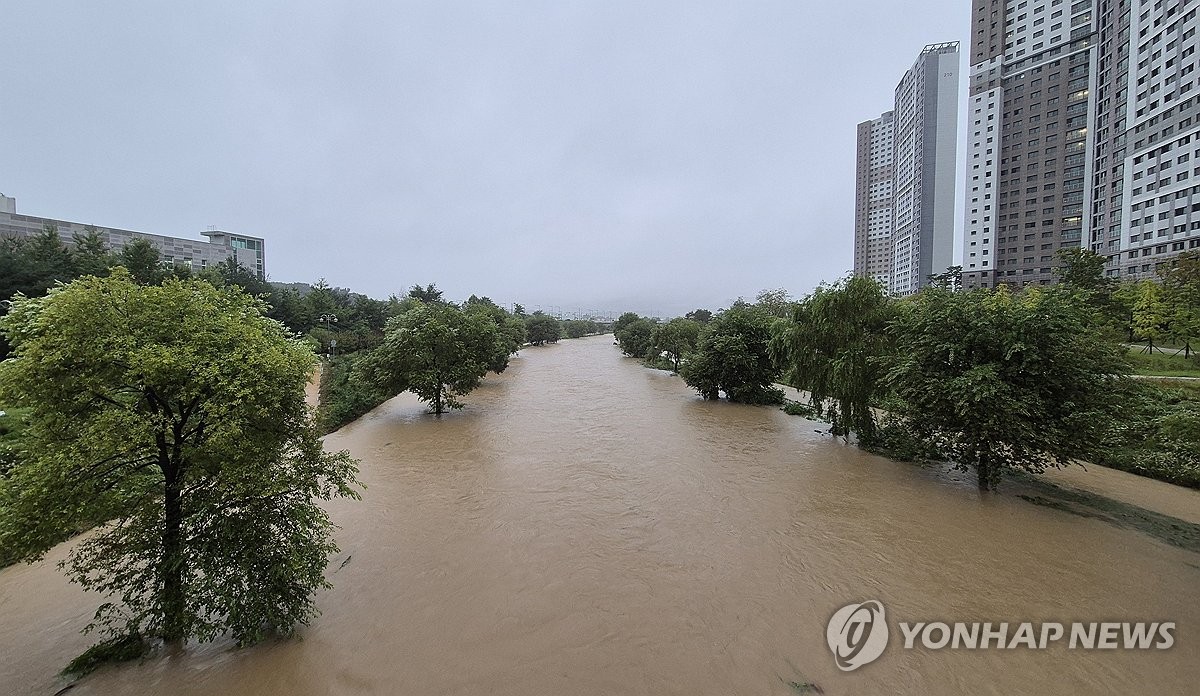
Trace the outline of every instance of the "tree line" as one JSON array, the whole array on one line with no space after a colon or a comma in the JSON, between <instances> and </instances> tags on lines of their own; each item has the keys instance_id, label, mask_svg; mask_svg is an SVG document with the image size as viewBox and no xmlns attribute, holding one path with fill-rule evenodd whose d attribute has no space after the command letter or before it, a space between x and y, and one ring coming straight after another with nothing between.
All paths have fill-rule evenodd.
<instances>
[{"instance_id":1,"label":"tree line","mask_svg":"<svg viewBox=\"0 0 1200 696\"><path fill-rule=\"evenodd\" d=\"M956 268L934 277L931 286L909 298L891 298L871 279L845 278L792 301L784 291L763 292L753 303L740 300L702 322L684 317L661 323L626 313L615 325L617 340L626 354L675 371L704 398L759 404L781 403L780 381L807 393L808 404L788 404L788 411L827 420L832 434L849 440L852 433L860 446L904 459L948 461L964 471L973 469L980 489L995 489L1006 470L1037 471L1085 460L1200 488L1200 391L1185 385L1131 380L1126 340L1166 338L1177 342L1192 359L1200 306L1200 253L1185 253L1160 270L1158 282L1117 283L1103 276L1104 259L1087 250L1065 250L1059 254L1059 283L1046 287L962 289Z\"/></svg>"}]
</instances>

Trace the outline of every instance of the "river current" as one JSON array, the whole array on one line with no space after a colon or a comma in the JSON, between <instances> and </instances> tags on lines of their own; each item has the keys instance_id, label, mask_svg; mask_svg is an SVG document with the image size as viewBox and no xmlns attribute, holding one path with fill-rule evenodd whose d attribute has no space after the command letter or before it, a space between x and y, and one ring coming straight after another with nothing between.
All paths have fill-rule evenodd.
<instances>
[{"instance_id":1,"label":"river current","mask_svg":"<svg viewBox=\"0 0 1200 696\"><path fill-rule=\"evenodd\" d=\"M503 375L488 377L462 410L436 419L405 394L325 439L329 449L348 449L361 460L365 499L330 504L342 551L330 564L331 589L317 598L322 614L295 639L235 651L227 644L192 646L183 654L104 670L77 683L70 694L272 695L363 694L797 694L796 684L815 684L824 694L1185 694L1200 690L1200 557L1143 535L1004 495L980 496L970 475L947 474L873 456L820 434L818 424L768 408L700 401L678 378L622 357L608 336L524 349ZM826 623L838 607L869 599L882 601L891 621L1175 621L1175 646L1168 650L954 650L904 649L897 629L880 659L851 673L838 671L826 642ZM54 673L93 640L77 634L101 600L71 586L53 564L67 553L64 544L39 564L0 571L0 693L53 693L64 685Z\"/></svg>"}]
</instances>

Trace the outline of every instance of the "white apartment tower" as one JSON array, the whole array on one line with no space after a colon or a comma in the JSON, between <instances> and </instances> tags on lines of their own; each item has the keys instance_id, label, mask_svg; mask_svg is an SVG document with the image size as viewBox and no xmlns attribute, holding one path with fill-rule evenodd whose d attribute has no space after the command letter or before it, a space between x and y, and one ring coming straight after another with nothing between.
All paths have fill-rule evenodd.
<instances>
[{"instance_id":1,"label":"white apartment tower","mask_svg":"<svg viewBox=\"0 0 1200 696\"><path fill-rule=\"evenodd\" d=\"M894 110L858 126L855 246L855 275L877 278L892 295L909 296L928 284L929 275L942 273L953 264L955 192L956 183L959 52L958 41L925 46L894 92Z\"/></svg>"},{"instance_id":2,"label":"white apartment tower","mask_svg":"<svg viewBox=\"0 0 1200 696\"><path fill-rule=\"evenodd\" d=\"M931 274L942 273L953 264L955 194L957 156L958 83L959 75L959 42L927 45L896 88L894 113L893 236L893 265L891 291L896 295L910 295L926 285Z\"/></svg>"}]
</instances>

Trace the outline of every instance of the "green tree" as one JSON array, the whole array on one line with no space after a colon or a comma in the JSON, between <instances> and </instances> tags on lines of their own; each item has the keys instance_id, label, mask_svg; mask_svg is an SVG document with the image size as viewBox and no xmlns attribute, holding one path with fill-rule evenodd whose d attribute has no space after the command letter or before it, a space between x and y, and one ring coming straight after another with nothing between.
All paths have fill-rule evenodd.
<instances>
[{"instance_id":1,"label":"green tree","mask_svg":"<svg viewBox=\"0 0 1200 696\"><path fill-rule=\"evenodd\" d=\"M410 289L408 295L409 297L424 303L435 303L443 301L443 292L437 288L435 284L431 283L422 288L419 284L414 284Z\"/></svg>"},{"instance_id":2,"label":"green tree","mask_svg":"<svg viewBox=\"0 0 1200 696\"><path fill-rule=\"evenodd\" d=\"M0 365L0 397L32 408L22 461L0 483L0 545L27 560L35 559L72 530L99 520L113 520L74 548L65 566L75 582L113 599L100 607L92 624L116 639L212 640L226 633L244 645L272 633L288 634L314 616L313 591L328 585L322 574L335 547L330 520L317 501L337 496L354 497L355 465L347 453L325 454L304 404L304 386L315 363L312 352L263 315L263 304L233 289L217 289L205 282L169 280L160 286L140 286L119 268L108 278L87 277L53 290L44 298L18 298L0 325L14 347L14 356Z\"/></svg>"},{"instance_id":3,"label":"green tree","mask_svg":"<svg viewBox=\"0 0 1200 696\"><path fill-rule=\"evenodd\" d=\"M771 345L772 355L784 371L786 382L809 393L811 402L818 412L830 419L832 435L848 438L852 430L863 440L868 441L875 435L875 421L872 408L885 392L884 378L886 371L884 360L893 348L887 328L894 315L894 307L877 282L868 278L850 277L829 286L821 286L797 305L790 319L774 324Z\"/></svg>"},{"instance_id":4,"label":"green tree","mask_svg":"<svg viewBox=\"0 0 1200 696\"><path fill-rule=\"evenodd\" d=\"M71 250L64 244L55 225L46 225L42 231L29 238L24 248L25 263L29 265L29 271L37 280L43 291L52 287L59 282L68 282L75 277L74 259Z\"/></svg>"},{"instance_id":5,"label":"green tree","mask_svg":"<svg viewBox=\"0 0 1200 696\"><path fill-rule=\"evenodd\" d=\"M762 290L756 297L755 305L768 315L775 318L786 318L791 312L793 302L788 292L784 289Z\"/></svg>"},{"instance_id":6,"label":"green tree","mask_svg":"<svg viewBox=\"0 0 1200 696\"><path fill-rule=\"evenodd\" d=\"M674 367L674 371L678 374L682 359L696 350L699 339L701 324L696 321L685 318L675 318L664 324L655 326L652 332L651 341L652 349L656 354L667 353Z\"/></svg>"},{"instance_id":7,"label":"green tree","mask_svg":"<svg viewBox=\"0 0 1200 696\"><path fill-rule=\"evenodd\" d=\"M930 286L936 288L956 292L962 290L962 279L963 271L962 266L957 265L948 267L945 272L929 275Z\"/></svg>"},{"instance_id":8,"label":"green tree","mask_svg":"<svg viewBox=\"0 0 1200 696\"><path fill-rule=\"evenodd\" d=\"M1190 251L1178 255L1158 271L1162 284L1167 324L1166 337L1172 341L1183 344L1185 358L1190 358L1193 352L1192 342L1200 339L1200 251Z\"/></svg>"},{"instance_id":9,"label":"green tree","mask_svg":"<svg viewBox=\"0 0 1200 696\"><path fill-rule=\"evenodd\" d=\"M116 263L116 259L108 247L105 236L95 227L90 225L85 227L83 232L73 235L73 248L74 276L93 275L98 276L107 274L108 270Z\"/></svg>"},{"instance_id":10,"label":"green tree","mask_svg":"<svg viewBox=\"0 0 1200 696\"><path fill-rule=\"evenodd\" d=\"M713 315L711 311L706 309L696 309L687 313L684 318L692 320L702 324L707 324L711 320Z\"/></svg>"},{"instance_id":11,"label":"green tree","mask_svg":"<svg viewBox=\"0 0 1200 696\"><path fill-rule=\"evenodd\" d=\"M153 244L144 239L135 238L124 245L118 254L118 263L127 269L135 282L141 285L156 285L162 282L167 275L162 266L160 254Z\"/></svg>"},{"instance_id":12,"label":"green tree","mask_svg":"<svg viewBox=\"0 0 1200 696\"><path fill-rule=\"evenodd\" d=\"M1053 271L1060 283L1084 291L1098 292L1107 289L1111 282L1105 275L1105 268L1107 258L1091 250L1078 247L1058 249L1055 255L1057 264Z\"/></svg>"},{"instance_id":13,"label":"green tree","mask_svg":"<svg viewBox=\"0 0 1200 696\"><path fill-rule=\"evenodd\" d=\"M456 306L429 301L389 320L382 344L361 360L359 366L360 376L382 393L392 396L408 389L430 405L434 414L441 415L448 409L458 409L464 405L458 399L476 388L487 371L497 332L494 323L486 317L466 314Z\"/></svg>"},{"instance_id":14,"label":"green tree","mask_svg":"<svg viewBox=\"0 0 1200 696\"><path fill-rule=\"evenodd\" d=\"M897 341L896 358L886 378L900 400L897 410L905 428L925 438L961 469L975 468L980 489L994 489L1006 468L1038 472L1048 467L1061 467L1092 454L1108 419L1102 415L1112 408L1112 396L1124 383L1128 366L1121 360L1119 347L1101 337L1089 309L1071 295L1030 289L1016 296L1004 288L956 293L927 288L908 302L900 303L901 314L892 327Z\"/></svg>"},{"instance_id":15,"label":"green tree","mask_svg":"<svg viewBox=\"0 0 1200 696\"><path fill-rule=\"evenodd\" d=\"M612 327L614 335L627 325L642 318L639 315L633 312L625 312L619 316L617 320L614 321Z\"/></svg>"},{"instance_id":16,"label":"green tree","mask_svg":"<svg viewBox=\"0 0 1200 696\"><path fill-rule=\"evenodd\" d=\"M486 357L485 361L490 371L500 374L507 368L510 356L521 348L524 342L525 333L524 322L514 317L487 298L479 299L472 295L464 307L464 312L473 317L477 317L494 325L496 331L485 339L489 344L482 344L476 348Z\"/></svg>"},{"instance_id":17,"label":"green tree","mask_svg":"<svg viewBox=\"0 0 1200 696\"><path fill-rule=\"evenodd\" d=\"M652 337L656 325L648 319L640 318L626 324L620 329L614 332L616 339L620 345L623 352L630 357L645 358L651 351L653 347Z\"/></svg>"},{"instance_id":18,"label":"green tree","mask_svg":"<svg viewBox=\"0 0 1200 696\"><path fill-rule=\"evenodd\" d=\"M580 338L592 333L598 332L598 328L595 322L587 320L577 320L573 319L563 321L563 329L566 337L571 339Z\"/></svg>"},{"instance_id":19,"label":"green tree","mask_svg":"<svg viewBox=\"0 0 1200 696\"><path fill-rule=\"evenodd\" d=\"M1147 341L1145 352L1154 353L1154 341L1165 334L1167 321L1167 306L1163 299L1163 288L1157 282L1147 279L1137 284L1132 310L1132 332L1135 339Z\"/></svg>"},{"instance_id":20,"label":"green tree","mask_svg":"<svg viewBox=\"0 0 1200 696\"><path fill-rule=\"evenodd\" d=\"M549 343L555 343L562 337L562 325L558 320L551 316L539 312L526 316L525 326L528 341L535 346L539 346Z\"/></svg>"},{"instance_id":21,"label":"green tree","mask_svg":"<svg viewBox=\"0 0 1200 696\"><path fill-rule=\"evenodd\" d=\"M761 404L782 402L782 393L771 386L777 378L779 372L770 355L769 346L772 318L760 309L743 303L722 312L711 321L702 334L696 351L681 369L682 378L705 399L712 400L719 398L719 392L724 391L730 401Z\"/></svg>"}]
</instances>

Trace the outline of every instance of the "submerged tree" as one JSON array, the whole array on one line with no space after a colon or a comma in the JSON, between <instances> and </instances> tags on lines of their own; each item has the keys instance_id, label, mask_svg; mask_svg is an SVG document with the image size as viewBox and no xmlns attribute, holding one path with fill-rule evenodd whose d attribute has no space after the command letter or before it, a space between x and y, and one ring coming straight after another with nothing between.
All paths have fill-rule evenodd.
<instances>
[{"instance_id":1,"label":"submerged tree","mask_svg":"<svg viewBox=\"0 0 1200 696\"><path fill-rule=\"evenodd\" d=\"M696 321L684 318L675 318L664 324L655 326L651 338L652 350L658 353L665 353L670 357L675 373L679 372L683 358L696 350L699 339L701 325Z\"/></svg>"},{"instance_id":2,"label":"submerged tree","mask_svg":"<svg viewBox=\"0 0 1200 696\"><path fill-rule=\"evenodd\" d=\"M433 413L440 415L448 409L458 409L464 405L457 399L477 387L494 359L498 335L496 326L488 316L469 314L452 305L443 303L423 303L389 320L382 343L361 360L359 367L360 376L383 393L393 395L408 390L430 404Z\"/></svg>"},{"instance_id":3,"label":"submerged tree","mask_svg":"<svg viewBox=\"0 0 1200 696\"><path fill-rule=\"evenodd\" d=\"M525 317L526 338L532 346L540 346L550 343L555 343L563 336L562 322L551 316L538 311Z\"/></svg>"},{"instance_id":4,"label":"submerged tree","mask_svg":"<svg viewBox=\"0 0 1200 696\"><path fill-rule=\"evenodd\" d=\"M0 364L0 395L10 402L32 407L22 460L0 482L0 543L24 560L34 560L73 530L111 520L75 548L64 565L76 583L114 599L100 606L88 630L99 629L115 640L142 642L156 637L176 646L191 638L207 641L227 633L242 645L272 634L288 634L317 614L312 593L328 585L323 575L329 555L336 551L330 519L317 501L354 495L356 465L347 453L325 454L305 407L304 388L316 360L311 351L263 313L262 303L233 289L218 289L205 282L169 280L160 286L140 286L121 268L109 278L83 278L39 298L18 297L1 325L13 347L13 357Z\"/></svg>"},{"instance_id":5,"label":"submerged tree","mask_svg":"<svg viewBox=\"0 0 1200 696\"><path fill-rule=\"evenodd\" d=\"M832 435L848 438L851 430L866 441L875 434L875 422L872 407L885 390L883 379L887 369L883 360L890 352L892 342L886 331L895 309L877 282L869 278L854 277L842 280L833 285L820 287L796 306L790 319L774 325L771 349L776 362L783 368L786 381L797 388L809 392L811 401L819 413L830 418Z\"/></svg>"},{"instance_id":6,"label":"submerged tree","mask_svg":"<svg viewBox=\"0 0 1200 696\"><path fill-rule=\"evenodd\" d=\"M652 337L656 324L648 319L639 318L626 324L614 332L615 337L624 353L628 356L638 358L645 358L653 349Z\"/></svg>"},{"instance_id":7,"label":"submerged tree","mask_svg":"<svg viewBox=\"0 0 1200 696\"><path fill-rule=\"evenodd\" d=\"M898 412L907 428L931 442L961 469L975 468L980 489L994 489L1006 468L1037 472L1087 457L1100 439L1106 420L1096 415L1108 412L1127 372L1118 347L1101 337L1090 309L1070 295L1029 289L1017 296L1002 288L957 293L927 288L909 302L902 303L900 317L893 326L897 343L896 359L886 379L901 401Z\"/></svg>"},{"instance_id":8,"label":"submerged tree","mask_svg":"<svg viewBox=\"0 0 1200 696\"><path fill-rule=\"evenodd\" d=\"M695 353L681 369L681 375L687 384L695 389L705 400L715 400L723 390L730 401L757 404L782 402L782 393L771 386L779 375L769 351L770 327L773 319L759 308L743 304L724 311L711 321L702 335Z\"/></svg>"}]
</instances>

